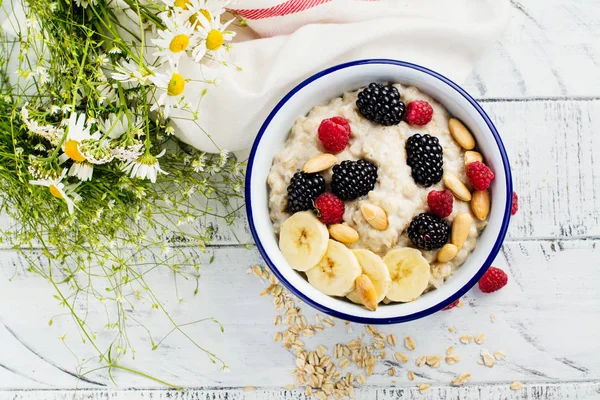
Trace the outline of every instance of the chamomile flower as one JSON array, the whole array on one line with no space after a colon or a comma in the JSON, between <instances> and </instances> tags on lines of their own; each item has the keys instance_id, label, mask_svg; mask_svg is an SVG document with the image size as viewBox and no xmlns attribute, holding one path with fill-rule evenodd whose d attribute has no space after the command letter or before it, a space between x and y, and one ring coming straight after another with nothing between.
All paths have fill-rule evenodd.
<instances>
[{"instance_id":1,"label":"chamomile flower","mask_svg":"<svg viewBox=\"0 0 600 400\"><path fill-rule=\"evenodd\" d=\"M116 89L116 83L115 85L107 83L102 84L97 87L100 94L98 98L98 104L102 105L107 102L112 103L116 99L118 99Z\"/></svg>"},{"instance_id":2,"label":"chamomile flower","mask_svg":"<svg viewBox=\"0 0 600 400\"><path fill-rule=\"evenodd\" d=\"M93 164L83 161L85 162L74 162L69 169L68 174L69 176L73 176L77 178L82 182L86 181L90 181L92 179L94 167Z\"/></svg>"},{"instance_id":3,"label":"chamomile flower","mask_svg":"<svg viewBox=\"0 0 600 400\"><path fill-rule=\"evenodd\" d=\"M150 110L153 111L163 107L163 113L165 118L169 116L172 108L185 108L186 104L183 94L185 89L186 83L186 79L174 69L173 69L165 73L155 75L152 79L157 89L157 93L158 97Z\"/></svg>"},{"instance_id":4,"label":"chamomile flower","mask_svg":"<svg viewBox=\"0 0 600 400\"><path fill-rule=\"evenodd\" d=\"M186 21L179 16L175 15L171 18L167 18L163 20L167 29L157 31L159 38L151 40L159 48L153 55L158 57L158 62L162 64L168 61L171 66L176 66L181 56L187 55L186 51L195 46L195 38L192 34L193 30L192 26Z\"/></svg>"},{"instance_id":5,"label":"chamomile flower","mask_svg":"<svg viewBox=\"0 0 600 400\"><path fill-rule=\"evenodd\" d=\"M189 4L187 9L187 13L184 12L193 28L198 29L204 28L203 21L211 21L214 16L219 16L225 12L225 7L230 1L218 0L188 0Z\"/></svg>"},{"instance_id":6,"label":"chamomile flower","mask_svg":"<svg viewBox=\"0 0 600 400\"><path fill-rule=\"evenodd\" d=\"M168 173L160 168L158 158L162 157L166 151L164 148L157 156L153 156L148 152L134 160L129 161L122 167L122 171L130 175L131 178L149 179L154 184L159 173L168 174Z\"/></svg>"},{"instance_id":7,"label":"chamomile flower","mask_svg":"<svg viewBox=\"0 0 600 400\"><path fill-rule=\"evenodd\" d=\"M116 147L112 149L112 153L114 157L122 161L128 162L129 161L133 161L139 158L144 152L143 143L137 139L132 139L133 143Z\"/></svg>"},{"instance_id":8,"label":"chamomile flower","mask_svg":"<svg viewBox=\"0 0 600 400\"><path fill-rule=\"evenodd\" d=\"M227 42L231 41L235 35L235 32L226 30L234 19L222 24L219 15L212 16L210 20L206 19L200 12L197 17L201 27L197 34L202 39L192 52L192 56L196 62L200 62L205 55L215 60L219 61L223 59L229 48Z\"/></svg>"},{"instance_id":9,"label":"chamomile flower","mask_svg":"<svg viewBox=\"0 0 600 400\"><path fill-rule=\"evenodd\" d=\"M63 152L71 159L76 162L81 162L85 161L85 157L80 151L79 146L83 140L91 138L90 131L90 126L86 126L86 115L84 114L77 115L77 113L73 113L69 118L67 130L67 136L62 147Z\"/></svg>"},{"instance_id":10,"label":"chamomile flower","mask_svg":"<svg viewBox=\"0 0 600 400\"><path fill-rule=\"evenodd\" d=\"M168 6L169 8L173 8L178 12L180 13L189 9L189 7L191 4L191 0L162 0L164 4Z\"/></svg>"},{"instance_id":11,"label":"chamomile flower","mask_svg":"<svg viewBox=\"0 0 600 400\"><path fill-rule=\"evenodd\" d=\"M62 200L67 204L68 211L71 215L74 212L75 202L80 201L81 198L75 191L79 184L71 185L65 184L63 181L68 170L65 167L59 177L54 179L48 179L32 180L28 182L32 185L47 186L51 194L55 197Z\"/></svg>"},{"instance_id":12,"label":"chamomile flower","mask_svg":"<svg viewBox=\"0 0 600 400\"><path fill-rule=\"evenodd\" d=\"M119 81L124 83L129 82L136 82L144 85L148 83L152 75L153 69L151 66L144 65L142 66L134 62L130 61L123 61L115 67L115 73L112 74L112 78Z\"/></svg>"},{"instance_id":13,"label":"chamomile flower","mask_svg":"<svg viewBox=\"0 0 600 400\"><path fill-rule=\"evenodd\" d=\"M112 139L116 139L120 137L129 130L129 120L126 114L122 114L118 120L116 114L110 114L107 119L100 120L98 124L101 131L103 135L108 135L108 137ZM135 117L135 119L131 116L132 119L131 124L131 128L133 129L141 127L143 120L139 117Z\"/></svg>"},{"instance_id":14,"label":"chamomile flower","mask_svg":"<svg viewBox=\"0 0 600 400\"><path fill-rule=\"evenodd\" d=\"M89 4L96 5L97 1L98 0L75 0L76 5L83 8L87 8Z\"/></svg>"},{"instance_id":15,"label":"chamomile flower","mask_svg":"<svg viewBox=\"0 0 600 400\"><path fill-rule=\"evenodd\" d=\"M110 49L109 49L108 53L112 55L118 55L122 54L122 50L116 45L115 45Z\"/></svg>"},{"instance_id":16,"label":"chamomile flower","mask_svg":"<svg viewBox=\"0 0 600 400\"><path fill-rule=\"evenodd\" d=\"M64 133L64 131L62 128L51 125L40 125L36 120L29 118L29 111L26 103L21 109L21 118L27 127L30 133L37 135L46 139L52 143L53 145L57 145Z\"/></svg>"}]
</instances>

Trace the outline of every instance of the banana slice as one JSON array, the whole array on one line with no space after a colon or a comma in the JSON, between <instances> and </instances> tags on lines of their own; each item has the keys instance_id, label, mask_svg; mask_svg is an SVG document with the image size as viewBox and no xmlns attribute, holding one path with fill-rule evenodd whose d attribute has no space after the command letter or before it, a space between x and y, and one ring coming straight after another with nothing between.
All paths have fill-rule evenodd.
<instances>
[{"instance_id":1,"label":"banana slice","mask_svg":"<svg viewBox=\"0 0 600 400\"><path fill-rule=\"evenodd\" d=\"M372 283L376 293L375 298L377 304L384 299L392 283L388 269L386 265L380 257L371 251L364 249L357 249L352 251L357 259L362 269L362 273L368 277ZM347 295L348 299L357 304L362 304L366 306L364 300L360 295L358 291L354 290Z\"/></svg>"},{"instance_id":2,"label":"banana slice","mask_svg":"<svg viewBox=\"0 0 600 400\"><path fill-rule=\"evenodd\" d=\"M355 281L357 277L361 275L361 268L354 254L344 245L333 240L329 240L326 254L314 268L309 269L306 273L309 282L320 291L331 296L345 296L355 288Z\"/></svg>"},{"instance_id":3,"label":"banana slice","mask_svg":"<svg viewBox=\"0 0 600 400\"><path fill-rule=\"evenodd\" d=\"M390 276L392 281L391 286L386 296L391 300L402 302L409 302L414 300L420 296L427 287L430 277L430 266L419 250L411 248L399 248L390 251L382 258L389 270Z\"/></svg>"},{"instance_id":4,"label":"banana slice","mask_svg":"<svg viewBox=\"0 0 600 400\"><path fill-rule=\"evenodd\" d=\"M312 268L319 263L327 251L328 246L329 234L326 225L320 222L316 216L310 211L306 211L296 213L287 219L281 226L279 245L281 251L284 257L293 269L300 271L306 271Z\"/></svg>"}]
</instances>

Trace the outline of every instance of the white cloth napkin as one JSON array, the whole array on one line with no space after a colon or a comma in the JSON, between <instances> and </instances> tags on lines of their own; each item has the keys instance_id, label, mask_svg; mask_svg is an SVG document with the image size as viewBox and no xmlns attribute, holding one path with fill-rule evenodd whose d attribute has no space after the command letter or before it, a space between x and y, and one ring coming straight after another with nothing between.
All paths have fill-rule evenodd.
<instances>
[{"instance_id":1,"label":"white cloth napkin","mask_svg":"<svg viewBox=\"0 0 600 400\"><path fill-rule=\"evenodd\" d=\"M304 79L321 70L339 63L366 58L390 58L417 63L437 71L461 83L471 70L477 59L498 39L508 22L510 14L509 0L236 0L228 6L247 19L247 24L252 31L239 34L231 54L232 62L243 70L227 69L219 71L219 86L210 88L202 100L197 122L205 132L200 131L194 122L175 119L176 133L182 140L202 150L217 151L217 147L233 151L246 149L250 147L261 125L271 110L288 91ZM200 75L199 67L191 63L182 63L180 67L185 76ZM201 90L195 88L194 92L185 94L192 102L197 101Z\"/></svg>"}]
</instances>

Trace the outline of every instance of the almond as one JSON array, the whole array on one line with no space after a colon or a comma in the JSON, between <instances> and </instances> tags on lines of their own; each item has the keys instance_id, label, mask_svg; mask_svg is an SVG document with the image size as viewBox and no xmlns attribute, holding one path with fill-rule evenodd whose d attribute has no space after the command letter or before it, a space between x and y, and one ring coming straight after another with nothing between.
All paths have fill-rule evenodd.
<instances>
[{"instance_id":1,"label":"almond","mask_svg":"<svg viewBox=\"0 0 600 400\"><path fill-rule=\"evenodd\" d=\"M479 152L473 151L466 151L464 155L464 159L465 165L467 165L472 162L476 161L483 162L483 158L481 154Z\"/></svg>"},{"instance_id":2,"label":"almond","mask_svg":"<svg viewBox=\"0 0 600 400\"><path fill-rule=\"evenodd\" d=\"M489 193L486 189L485 191L475 191L472 196L471 203L471 208L474 214L478 219L482 221L486 219L489 213L490 207L490 198Z\"/></svg>"},{"instance_id":3,"label":"almond","mask_svg":"<svg viewBox=\"0 0 600 400\"><path fill-rule=\"evenodd\" d=\"M455 258L458 252L458 248L455 244L448 243L442 247L439 251L437 255L437 258L438 262L443 263L447 262Z\"/></svg>"},{"instance_id":4,"label":"almond","mask_svg":"<svg viewBox=\"0 0 600 400\"><path fill-rule=\"evenodd\" d=\"M470 191L460 179L455 175L448 172L443 175L443 182L446 187L451 190L455 197L461 200L466 201L470 201L472 197Z\"/></svg>"},{"instance_id":5,"label":"almond","mask_svg":"<svg viewBox=\"0 0 600 400\"><path fill-rule=\"evenodd\" d=\"M470 214L466 213L459 213L455 218L452 225L451 241L457 248L461 248L469 235L472 223L472 218Z\"/></svg>"},{"instance_id":6,"label":"almond","mask_svg":"<svg viewBox=\"0 0 600 400\"><path fill-rule=\"evenodd\" d=\"M382 208L372 204L365 203L360 206L360 210L363 216L372 227L378 230L382 231L388 228L388 220L386 212Z\"/></svg>"},{"instance_id":7,"label":"almond","mask_svg":"<svg viewBox=\"0 0 600 400\"><path fill-rule=\"evenodd\" d=\"M336 155L325 153L314 156L305 163L303 170L306 173L314 173L326 170L330 168L337 163Z\"/></svg>"},{"instance_id":8,"label":"almond","mask_svg":"<svg viewBox=\"0 0 600 400\"><path fill-rule=\"evenodd\" d=\"M330 234L332 238L342 243L348 244L356 242L359 238L359 234L356 230L349 226L344 224L332 224L334 225L329 225L328 229Z\"/></svg>"},{"instance_id":9,"label":"almond","mask_svg":"<svg viewBox=\"0 0 600 400\"><path fill-rule=\"evenodd\" d=\"M449 121L449 128L450 132L457 143L466 150L472 150L475 146L475 141L472 135L468 129L458 120L452 117Z\"/></svg>"},{"instance_id":10,"label":"almond","mask_svg":"<svg viewBox=\"0 0 600 400\"><path fill-rule=\"evenodd\" d=\"M363 305L369 310L376 311L377 307L377 294L373 284L369 277L363 274L358 277L355 281L356 289Z\"/></svg>"}]
</instances>

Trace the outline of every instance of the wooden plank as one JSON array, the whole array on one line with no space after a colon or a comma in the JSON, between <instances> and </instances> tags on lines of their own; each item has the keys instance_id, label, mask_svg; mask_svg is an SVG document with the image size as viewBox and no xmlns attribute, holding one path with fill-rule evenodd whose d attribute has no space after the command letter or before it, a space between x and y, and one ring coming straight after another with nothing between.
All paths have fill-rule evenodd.
<instances>
[{"instance_id":1,"label":"wooden plank","mask_svg":"<svg viewBox=\"0 0 600 400\"><path fill-rule=\"evenodd\" d=\"M486 98L556 98L575 97L598 98L600 94L600 80L597 75L600 64L600 2L593 0L511 0L513 8L513 18L507 30L498 43L494 45L479 63L465 84L465 88L477 97Z\"/></svg>"},{"instance_id":2,"label":"wooden plank","mask_svg":"<svg viewBox=\"0 0 600 400\"><path fill-rule=\"evenodd\" d=\"M379 328L385 333L396 333L398 337L411 336L417 341L417 350L409 354L411 361L404 366L390 361L378 364L368 384L387 388L394 378L400 386L415 385L407 379L407 370L420 374L418 381L444 386L459 372L471 372L473 384L504 383L519 380L533 383L563 380L600 380L600 360L592 349L597 348L600 326L594 315L600 315L600 300L596 288L600 286L600 271L597 267L597 254L600 240L542 240L507 243L495 263L510 274L510 284L497 294L483 295L475 288L465 298L465 306L405 324ZM247 266L261 261L257 252L236 248L211 248L209 254L199 256L201 264L214 254L218 262L202 267L198 294L193 296L194 282L179 282L179 302L174 290L172 275L167 271L155 271L147 276L149 284L156 289L162 303L180 323L213 315L225 326L223 334L215 324L205 323L186 328L186 332L224 359L231 373L224 373L180 335L173 335L154 351L144 330L131 323L129 334L137 350L135 362L128 356L122 358L124 365L137 367L164 380L188 387L281 387L293 383L290 373L294 367L294 357L271 339L277 330L272 324L276 312L269 298L257 295L267 286L252 275L245 274ZM16 265L17 273L10 283L4 276L0 280L0 292L4 299L18 299L18 307L6 301L0 303L0 322L11 331L1 336L0 363L25 377L39 380L26 386L44 388L69 388L73 386L72 377L51 365L72 373L78 365L65 346L81 357L91 358L90 346L82 343L71 319L67 317L52 317L63 312L52 297L53 293L47 282L23 272L20 257L14 251L2 251L0 271L7 276L13 275L8 265ZM346 343L365 330L361 325L351 324L352 333L347 333L344 325L338 322L334 328L328 329L305 341L310 349L321 343L331 350L336 343ZM166 319L144 300L134 302L135 314L152 330L156 342L171 329ZM462 362L434 369L414 366L414 359L420 355L442 355L449 345L455 346ZM90 300L88 321L95 330L100 346L105 346L115 333L105 329L106 320L104 306ZM477 364L481 349L506 351L507 359L489 368ZM116 371L115 380L122 387L156 387L154 383L140 377ZM476 335L482 331L488 335L482 346L460 344L458 338L465 333ZM104 370L85 376L94 383L83 386L112 385ZM302 304L302 312L310 323L315 323L316 312ZM56 368L56 374L31 374L40 368ZM23 383L2 381L1 388L18 388ZM397 376L391 379L385 372L392 364L398 370ZM24 357L25 347L36 353L36 357ZM491 323L490 314L495 314L497 321ZM51 327L46 323L51 317L54 322ZM91 361L85 368L92 368L95 363ZM457 330L453 333L447 331L450 326ZM57 338L66 334L64 343ZM398 351L389 347L388 354Z\"/></svg>"},{"instance_id":3,"label":"wooden plank","mask_svg":"<svg viewBox=\"0 0 600 400\"><path fill-rule=\"evenodd\" d=\"M394 387L385 388L373 387L362 387L356 390L356 399L396 400L400 399L411 400L415 399L424 400L452 399L471 400L488 400L492 399L513 400L592 400L597 399L600 393L600 382L578 382L576 383L562 383L528 384L518 391L509 390L508 383L497 385L471 385L464 387L438 387L432 386L429 391L422 393L415 387L400 388ZM191 400L201 399L220 400L278 400L282 399L293 400L308 400L312 398L305 396L301 390L293 390L262 388L247 392L244 388L233 388L231 389L193 389L182 392L159 390L99 390L23 391L0 391L0 399L23 400L34 400L42 397L49 400L126 400L150 399Z\"/></svg>"}]
</instances>

